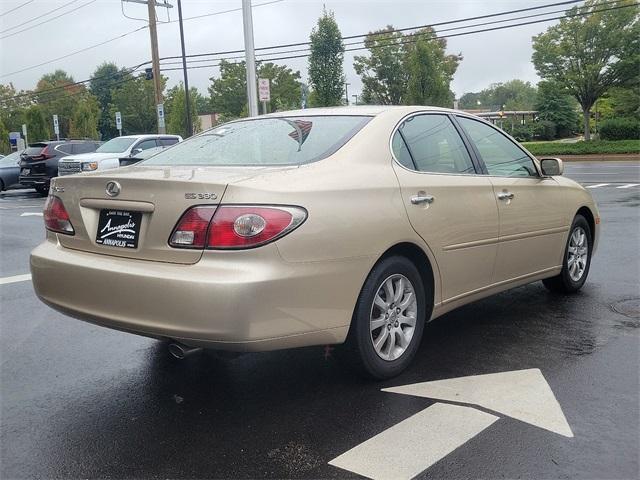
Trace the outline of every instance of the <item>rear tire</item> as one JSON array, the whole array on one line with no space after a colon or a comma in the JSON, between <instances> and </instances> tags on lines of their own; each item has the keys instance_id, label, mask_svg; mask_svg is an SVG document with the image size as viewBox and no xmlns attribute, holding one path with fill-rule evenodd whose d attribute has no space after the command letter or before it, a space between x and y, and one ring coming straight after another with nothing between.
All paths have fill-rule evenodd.
<instances>
[{"instance_id":1,"label":"rear tire","mask_svg":"<svg viewBox=\"0 0 640 480\"><path fill-rule=\"evenodd\" d=\"M592 252L593 247L591 230L588 221L581 215L577 215L574 220L570 229L563 258L563 264L562 271L557 276L542 280L545 287L551 291L557 293L575 293L583 286L587 278L589 272Z\"/></svg>"},{"instance_id":2,"label":"rear tire","mask_svg":"<svg viewBox=\"0 0 640 480\"><path fill-rule=\"evenodd\" d=\"M41 186L36 186L35 188L36 192L42 196L48 196L49 192L49 185L45 185Z\"/></svg>"},{"instance_id":3,"label":"rear tire","mask_svg":"<svg viewBox=\"0 0 640 480\"><path fill-rule=\"evenodd\" d=\"M342 348L342 352L351 365L367 377L379 380L393 377L401 373L412 361L419 347L422 338L427 310L431 311L433 294L425 295L425 290L432 292L430 284L426 289L418 270L410 260L401 256L391 256L380 261L373 269L366 280L359 296L353 316L346 344Z\"/></svg>"}]
</instances>

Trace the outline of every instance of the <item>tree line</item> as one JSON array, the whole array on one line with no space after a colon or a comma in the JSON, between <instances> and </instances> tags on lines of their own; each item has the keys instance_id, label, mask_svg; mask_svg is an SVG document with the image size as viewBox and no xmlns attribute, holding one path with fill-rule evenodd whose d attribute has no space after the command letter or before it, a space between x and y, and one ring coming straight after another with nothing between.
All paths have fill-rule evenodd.
<instances>
[{"instance_id":1,"label":"tree line","mask_svg":"<svg viewBox=\"0 0 640 480\"><path fill-rule=\"evenodd\" d=\"M538 132L519 133L551 137L568 135L581 128L576 113L581 110L583 131L587 141L594 126L593 109L599 110L600 116L632 121L632 132L640 117L640 31L637 8L605 9L606 0L587 0L584 5L570 9L567 16L533 39L533 64L542 80L537 86L517 80L492 85L482 91L465 93L459 100L459 107L465 109L540 110ZM10 84L0 86L0 149L6 150L8 131L20 131L22 123L28 125L30 141L53 138L52 114L59 115L61 137L107 139L116 136L115 111L122 113L124 134L155 132L157 126L153 82L110 61L97 67L87 85L77 82L62 69L43 75L33 91L18 91ZM428 27L405 34L389 26L365 35L364 44L368 54L354 57L354 68L364 86L358 100L359 104L454 106L451 84L463 54L447 54L447 39L437 37L436 31ZM308 85L302 83L300 71L270 62L257 62L258 77L270 79L271 96L267 112L306 107L345 105L344 42L333 12L324 10L310 34L310 52L307 71ZM216 113L223 121L248 116L245 62L220 61L218 75L211 78L206 97L192 87L190 94L192 122L198 129L198 113ZM184 87L181 83L164 92L167 132L186 136ZM633 5L633 0L619 0L618 6ZM164 91L167 81L163 76L161 83Z\"/></svg>"}]
</instances>

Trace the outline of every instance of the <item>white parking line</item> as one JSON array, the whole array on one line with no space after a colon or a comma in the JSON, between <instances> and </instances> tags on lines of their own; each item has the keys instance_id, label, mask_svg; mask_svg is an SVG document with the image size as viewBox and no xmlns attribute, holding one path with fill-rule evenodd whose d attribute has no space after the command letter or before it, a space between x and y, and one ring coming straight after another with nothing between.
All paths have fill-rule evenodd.
<instances>
[{"instance_id":1,"label":"white parking line","mask_svg":"<svg viewBox=\"0 0 640 480\"><path fill-rule=\"evenodd\" d=\"M31 274L24 274L20 275L17 275L8 277L4 277L0 278L0 285L20 282L27 281L31 280Z\"/></svg>"},{"instance_id":2,"label":"white parking line","mask_svg":"<svg viewBox=\"0 0 640 480\"><path fill-rule=\"evenodd\" d=\"M605 186L610 185L609 183L599 183L601 184L597 184L586 186L586 188L591 189L597 188Z\"/></svg>"},{"instance_id":3,"label":"white parking line","mask_svg":"<svg viewBox=\"0 0 640 480\"><path fill-rule=\"evenodd\" d=\"M43 215L43 213L41 212L25 212L20 215L21 217L34 216L38 216L42 217Z\"/></svg>"},{"instance_id":4,"label":"white parking line","mask_svg":"<svg viewBox=\"0 0 640 480\"><path fill-rule=\"evenodd\" d=\"M640 184L634 183L630 183L632 184L628 184L616 187L616 188L621 189L625 189L634 187L640 185Z\"/></svg>"}]
</instances>

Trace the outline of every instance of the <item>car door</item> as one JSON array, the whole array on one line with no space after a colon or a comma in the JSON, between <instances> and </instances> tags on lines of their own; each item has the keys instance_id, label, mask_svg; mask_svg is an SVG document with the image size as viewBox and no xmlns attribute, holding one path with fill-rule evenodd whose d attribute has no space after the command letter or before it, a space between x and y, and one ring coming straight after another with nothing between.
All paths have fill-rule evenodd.
<instances>
[{"instance_id":1,"label":"car door","mask_svg":"<svg viewBox=\"0 0 640 480\"><path fill-rule=\"evenodd\" d=\"M560 265L569 222L563 207L564 194L562 188L554 178L541 176L533 159L518 145L498 129L482 121L458 115L457 119L483 163L492 185L497 202L500 220L500 239L496 264L495 275L496 282L504 282L553 269Z\"/></svg>"},{"instance_id":2,"label":"car door","mask_svg":"<svg viewBox=\"0 0 640 480\"><path fill-rule=\"evenodd\" d=\"M393 166L397 176L408 216L412 226L428 245L436 259L441 277L442 301L453 300L482 289L492 283L493 272L499 231L497 207L491 183L487 176L477 174L477 167L468 149L448 114L425 113L407 117L396 129L392 138L392 148L396 162Z\"/></svg>"}]
</instances>

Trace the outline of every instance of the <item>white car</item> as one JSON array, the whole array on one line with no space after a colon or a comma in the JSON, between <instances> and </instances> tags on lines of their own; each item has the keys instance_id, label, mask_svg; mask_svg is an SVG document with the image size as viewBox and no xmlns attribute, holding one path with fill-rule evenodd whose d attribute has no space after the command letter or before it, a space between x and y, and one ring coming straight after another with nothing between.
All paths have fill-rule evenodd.
<instances>
[{"instance_id":1,"label":"white car","mask_svg":"<svg viewBox=\"0 0 640 480\"><path fill-rule=\"evenodd\" d=\"M120 167L120 159L124 157L133 157L145 150L152 148L171 146L182 141L182 137L178 135L159 135L139 135L123 136L117 137L101 145L96 151L92 153L73 155L61 158L58 164L58 175L61 176L90 171L112 169Z\"/></svg>"}]
</instances>

